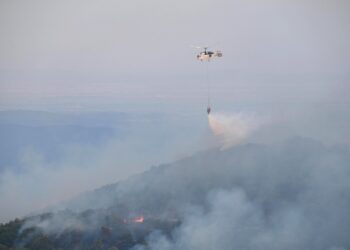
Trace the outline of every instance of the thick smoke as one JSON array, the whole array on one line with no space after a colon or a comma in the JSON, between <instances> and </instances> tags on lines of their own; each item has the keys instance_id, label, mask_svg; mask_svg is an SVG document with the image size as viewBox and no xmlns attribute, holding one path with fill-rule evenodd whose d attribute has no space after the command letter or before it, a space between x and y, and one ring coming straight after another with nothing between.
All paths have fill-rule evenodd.
<instances>
[{"instance_id":1,"label":"thick smoke","mask_svg":"<svg viewBox=\"0 0 350 250\"><path fill-rule=\"evenodd\" d=\"M173 249L288 249L350 249L350 241L348 235L350 228L350 217L348 212L350 208L349 184L350 172L349 148L338 146L328 148L320 143L310 140L297 138L280 145L269 146L245 145L230 150L215 153L195 159L177 171L185 171L187 174L177 173L177 181L170 181L166 173L156 177L165 179L172 191L166 188L164 192L176 193L168 201L176 205L182 219L182 225L174 231L170 237L157 233L148 236L148 247L138 246L134 249L151 249L156 250ZM152 190L157 198L162 198L166 194ZM154 184L156 190L165 188ZM187 178L186 182L179 178ZM175 171L169 169L165 172ZM147 193L142 194L148 198Z\"/></svg>"},{"instance_id":2,"label":"thick smoke","mask_svg":"<svg viewBox=\"0 0 350 250\"><path fill-rule=\"evenodd\" d=\"M199 186L205 197L202 205L189 209L184 214L183 224L173 234L171 239L158 234L150 235L149 240L150 249L158 250L163 249L337 249L349 249L350 241L347 235L350 229L350 217L348 212L350 208L349 184L350 166L349 149L340 147L326 148L322 145L312 141L296 139L285 144L280 148L276 147L244 146L231 151L224 152L219 158L210 157L211 161L196 169L200 171L190 172L192 178L191 185ZM209 185L202 183L216 182ZM198 198L193 196L193 202ZM141 246L137 249L146 249Z\"/></svg>"},{"instance_id":3,"label":"thick smoke","mask_svg":"<svg viewBox=\"0 0 350 250\"><path fill-rule=\"evenodd\" d=\"M296 137L283 142L270 145L254 144L244 144L222 150L209 150L172 164L163 165L119 183L101 189L66 205L69 209L83 210L108 200L109 209L118 215L132 215L143 214L146 218L156 218L160 219L177 218L181 221L180 225L172 231L170 235L157 231L150 234L147 238L147 245L136 245L134 249L171 250L180 249L197 250L201 249L289 249L320 250L350 249L350 240L348 236L350 229L350 184L350 148L344 145L326 146L318 141ZM68 223L58 216L38 225L49 233L57 227L61 232ZM101 226L100 216L96 216L96 224ZM55 225L49 227L41 225Z\"/></svg>"}]
</instances>

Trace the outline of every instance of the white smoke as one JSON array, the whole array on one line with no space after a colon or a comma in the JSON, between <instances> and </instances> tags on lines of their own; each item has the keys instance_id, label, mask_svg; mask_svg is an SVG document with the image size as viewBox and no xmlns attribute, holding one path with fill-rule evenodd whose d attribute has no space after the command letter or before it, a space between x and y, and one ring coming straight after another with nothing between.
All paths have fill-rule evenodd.
<instances>
[{"instance_id":1,"label":"white smoke","mask_svg":"<svg viewBox=\"0 0 350 250\"><path fill-rule=\"evenodd\" d=\"M252 131L256 129L257 125L256 119L254 117L239 113L233 114L217 113L215 114L209 114L208 119L209 125L213 133L218 139L221 145L221 149L225 149L238 144L245 140L249 136Z\"/></svg>"},{"instance_id":2,"label":"white smoke","mask_svg":"<svg viewBox=\"0 0 350 250\"><path fill-rule=\"evenodd\" d=\"M174 216L181 219L181 224L169 233L151 230L144 244L135 246L132 250L149 250L250 249L290 250L299 249L349 250L350 243L348 235L350 228L349 210L350 206L349 164L350 160L349 146L344 145L326 146L319 142L311 139L296 137L279 144L266 145L249 143L224 150L210 150L168 165L163 165L119 183L105 188L89 196L85 204L90 204L79 210L89 209L95 204L103 204L103 200L111 201L112 206L106 206L107 210L96 209L96 215L87 224L76 219L77 214L68 215L64 213L56 215L45 221L30 221L22 228L29 228L35 225L46 233L60 233L68 228L77 227L84 228L89 227L98 228L105 223L106 211L110 209L119 216L118 206L122 204L122 210L130 212L140 211L160 219ZM68 209L76 210L73 203Z\"/></svg>"},{"instance_id":3,"label":"white smoke","mask_svg":"<svg viewBox=\"0 0 350 250\"><path fill-rule=\"evenodd\" d=\"M176 164L178 171L186 173L175 177L165 174L163 170L160 176L169 188L158 186L152 189L152 198L156 200L156 190L160 190L166 195L171 192L178 194L169 199L180 198L173 203L178 207L184 206L182 217L182 223L170 236L157 233L150 235L147 240L147 246L136 246L134 250L170 250L183 249L187 250L214 249L268 249L273 250L282 249L286 250L299 249L345 250L350 248L348 233L350 229L350 219L348 211L350 206L349 191L349 147L340 145L329 147L311 139L293 138L281 144L267 145L250 144L242 145L230 149L203 154L201 160L197 159L186 164L182 162L183 168ZM181 192L186 195L185 202L181 201ZM176 182L180 185L178 189L174 188ZM187 176L187 184L182 179ZM171 184L171 177L175 180Z\"/></svg>"}]
</instances>

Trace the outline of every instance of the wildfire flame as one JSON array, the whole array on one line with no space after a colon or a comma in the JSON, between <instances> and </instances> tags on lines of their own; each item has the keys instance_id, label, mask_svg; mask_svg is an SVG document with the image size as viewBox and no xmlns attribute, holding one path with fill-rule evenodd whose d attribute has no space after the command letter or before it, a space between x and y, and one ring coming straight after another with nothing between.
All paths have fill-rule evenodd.
<instances>
[{"instance_id":1,"label":"wildfire flame","mask_svg":"<svg viewBox=\"0 0 350 250\"><path fill-rule=\"evenodd\" d=\"M125 219L122 221L126 224L133 223L143 223L144 221L144 217L142 216L137 216L139 217L135 217L131 219Z\"/></svg>"},{"instance_id":2,"label":"wildfire flame","mask_svg":"<svg viewBox=\"0 0 350 250\"><path fill-rule=\"evenodd\" d=\"M137 223L143 223L144 221L144 217L142 216L138 216L140 217L134 217L136 218L132 219L132 222Z\"/></svg>"}]
</instances>

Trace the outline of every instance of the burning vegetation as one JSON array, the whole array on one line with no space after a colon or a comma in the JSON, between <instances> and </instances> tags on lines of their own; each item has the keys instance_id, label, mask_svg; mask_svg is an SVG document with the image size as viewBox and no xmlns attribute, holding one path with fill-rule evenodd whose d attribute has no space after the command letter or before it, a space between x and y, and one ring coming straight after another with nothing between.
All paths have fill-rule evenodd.
<instances>
[{"instance_id":1,"label":"burning vegetation","mask_svg":"<svg viewBox=\"0 0 350 250\"><path fill-rule=\"evenodd\" d=\"M137 216L139 217L135 217L130 219L125 219L122 221L126 224L139 223L144 223L144 219L145 220L143 216Z\"/></svg>"},{"instance_id":2,"label":"burning vegetation","mask_svg":"<svg viewBox=\"0 0 350 250\"><path fill-rule=\"evenodd\" d=\"M162 250L185 249L198 250L211 248L216 250L237 249L267 249L271 250L290 249L327 250L350 249L350 242L348 234L350 230L350 219L349 215L350 203L349 173L350 151L349 146L326 146L316 141L302 138L294 138L281 145L246 144L223 150L217 149L201 153L168 165L159 166L121 182L96 190L65 205L67 209L14 221L0 226L0 249L105 249Z\"/></svg>"},{"instance_id":3,"label":"burning vegetation","mask_svg":"<svg viewBox=\"0 0 350 250\"><path fill-rule=\"evenodd\" d=\"M166 235L170 236L171 231L181 223L177 220L169 220L150 217L138 216L127 219L120 217L114 212L106 210L89 210L82 213L75 213L68 210L55 214L51 213L27 218L22 220L16 220L0 226L0 249L93 249L117 249L121 250L125 249L129 249L136 245L142 244L146 244L146 239L151 232L159 231ZM55 227L58 219L65 225L61 228ZM65 223L69 221L75 221L69 226Z\"/></svg>"}]
</instances>

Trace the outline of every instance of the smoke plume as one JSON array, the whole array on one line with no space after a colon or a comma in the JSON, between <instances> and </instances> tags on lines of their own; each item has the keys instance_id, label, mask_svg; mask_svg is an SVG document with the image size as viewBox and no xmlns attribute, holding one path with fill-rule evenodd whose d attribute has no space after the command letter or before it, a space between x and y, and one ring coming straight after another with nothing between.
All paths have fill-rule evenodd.
<instances>
[{"instance_id":1,"label":"smoke plume","mask_svg":"<svg viewBox=\"0 0 350 250\"><path fill-rule=\"evenodd\" d=\"M283 143L270 146L256 145L244 145L199 156L187 163L178 164L177 177L170 181L167 173L175 170L165 169L161 175L167 185L172 187L176 195L171 198L177 209L181 211L182 223L169 237L158 232L148 236L147 247L138 245L135 249L169 250L182 249L194 250L198 249L306 249L322 249L326 250L341 249L349 249L350 245L348 234L350 227L350 218L347 212L350 208L349 163L349 148L345 146L337 146L327 147L316 141L300 138L294 138ZM170 192L166 187L164 190L152 193L158 198L162 197L161 192ZM184 176L178 173L185 170Z\"/></svg>"},{"instance_id":2,"label":"smoke plume","mask_svg":"<svg viewBox=\"0 0 350 250\"><path fill-rule=\"evenodd\" d=\"M144 242L133 248L137 250L170 250L183 249L187 250L212 249L269 249L273 250L284 249L319 250L350 249L350 241L348 235L350 228L349 210L350 206L349 164L350 148L344 145L326 146L318 141L297 137L283 142L270 145L256 144L243 144L222 150L212 149L174 163L155 167L145 173L134 176L125 181L102 188L66 204L66 208L76 211L84 211L106 203L105 209L97 209L85 224L77 214L58 214L44 221L28 221L24 228L34 225L48 234L63 232L72 225L87 227L101 227L112 221L103 219L110 217L109 213L119 216L127 216L145 215L146 227L148 218L160 220L176 218L182 223L165 233L163 231L147 229L149 233Z\"/></svg>"}]
</instances>

